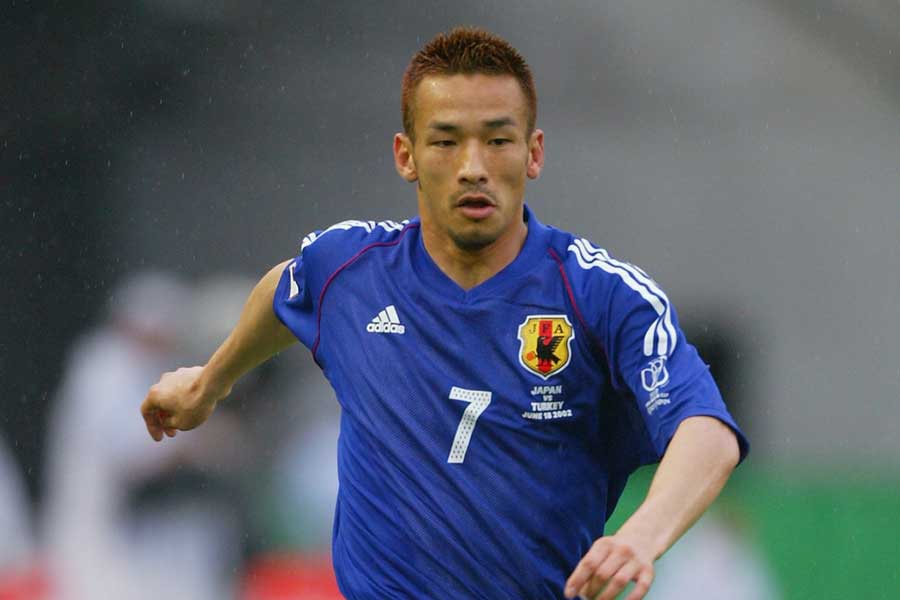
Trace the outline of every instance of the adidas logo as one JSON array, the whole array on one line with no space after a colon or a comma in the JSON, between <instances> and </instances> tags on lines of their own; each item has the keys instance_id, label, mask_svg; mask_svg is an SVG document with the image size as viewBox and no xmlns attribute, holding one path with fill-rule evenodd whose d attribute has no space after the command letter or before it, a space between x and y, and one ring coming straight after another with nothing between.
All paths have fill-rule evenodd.
<instances>
[{"instance_id":1,"label":"adidas logo","mask_svg":"<svg viewBox=\"0 0 900 600\"><path fill-rule=\"evenodd\" d=\"M398 314L394 305L389 305L379 312L379 314L367 325L366 330L371 333L388 333L401 335L405 333L405 326L400 323Z\"/></svg>"}]
</instances>

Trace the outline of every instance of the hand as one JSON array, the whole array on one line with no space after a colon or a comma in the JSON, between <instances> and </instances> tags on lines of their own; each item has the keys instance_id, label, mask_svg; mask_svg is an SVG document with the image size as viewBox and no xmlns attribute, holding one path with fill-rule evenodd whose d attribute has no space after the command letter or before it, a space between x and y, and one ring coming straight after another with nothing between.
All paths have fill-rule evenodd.
<instances>
[{"instance_id":1,"label":"hand","mask_svg":"<svg viewBox=\"0 0 900 600\"><path fill-rule=\"evenodd\" d=\"M163 434L169 437L175 437L177 430L188 430L198 427L209 417L220 397L200 392L200 378L203 372L203 367L196 366L189 368L180 368L174 372L164 373L159 382L152 386L141 406L141 411L149 434L157 442L163 440Z\"/></svg>"},{"instance_id":2,"label":"hand","mask_svg":"<svg viewBox=\"0 0 900 600\"><path fill-rule=\"evenodd\" d=\"M625 600L639 600L645 596L652 582L654 575L652 556L640 550L638 545L617 535L598 538L572 572L565 586L565 597L574 598L577 594L588 600L613 600L632 580L637 583Z\"/></svg>"}]
</instances>

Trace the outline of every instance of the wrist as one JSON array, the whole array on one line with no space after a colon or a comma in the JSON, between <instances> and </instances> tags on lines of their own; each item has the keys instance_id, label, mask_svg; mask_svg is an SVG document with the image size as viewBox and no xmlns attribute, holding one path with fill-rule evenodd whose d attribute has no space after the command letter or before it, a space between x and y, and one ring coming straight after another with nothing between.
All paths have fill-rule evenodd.
<instances>
[{"instance_id":1,"label":"wrist","mask_svg":"<svg viewBox=\"0 0 900 600\"><path fill-rule=\"evenodd\" d=\"M668 548L666 533L662 527L655 527L646 523L642 523L637 512L620 527L615 536L632 546L640 554L646 558L653 561L657 560Z\"/></svg>"},{"instance_id":2,"label":"wrist","mask_svg":"<svg viewBox=\"0 0 900 600\"><path fill-rule=\"evenodd\" d=\"M207 365L204 366L200 376L193 384L191 392L198 404L205 404L214 407L223 399L229 395L233 384L221 376L219 376Z\"/></svg>"}]
</instances>

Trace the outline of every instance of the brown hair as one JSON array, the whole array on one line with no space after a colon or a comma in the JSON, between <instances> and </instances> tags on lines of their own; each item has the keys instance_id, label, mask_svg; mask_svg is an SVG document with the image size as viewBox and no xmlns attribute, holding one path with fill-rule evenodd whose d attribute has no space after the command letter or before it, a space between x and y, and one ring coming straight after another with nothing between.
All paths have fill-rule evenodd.
<instances>
[{"instance_id":1,"label":"brown hair","mask_svg":"<svg viewBox=\"0 0 900 600\"><path fill-rule=\"evenodd\" d=\"M526 98L528 109L528 134L534 130L537 108L537 99L532 74L523 57L507 42L498 36L479 28L469 27L458 27L446 33L439 34L424 46L412 59L403 76L401 91L401 107L404 132L413 138L413 101L417 86L426 76L441 75L468 74L511 75L516 78Z\"/></svg>"}]
</instances>

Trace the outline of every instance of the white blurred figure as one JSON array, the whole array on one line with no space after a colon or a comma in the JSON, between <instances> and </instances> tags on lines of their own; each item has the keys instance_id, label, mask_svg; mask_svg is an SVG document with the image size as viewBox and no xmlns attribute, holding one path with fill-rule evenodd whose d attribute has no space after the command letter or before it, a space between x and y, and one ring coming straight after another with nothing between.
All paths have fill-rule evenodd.
<instances>
[{"instance_id":1,"label":"white blurred figure","mask_svg":"<svg viewBox=\"0 0 900 600\"><path fill-rule=\"evenodd\" d=\"M647 600L778 600L782 595L768 566L738 523L728 518L721 512L714 509L705 514L683 537L678 543L657 562L655 583L647 595Z\"/></svg>"},{"instance_id":2,"label":"white blurred figure","mask_svg":"<svg viewBox=\"0 0 900 600\"><path fill-rule=\"evenodd\" d=\"M165 532L146 532L146 520L136 519L129 507L130 495L145 481L179 465L185 452L197 441L188 433L178 437L171 446L155 444L146 432L138 408L161 371L172 369L178 362L175 350L189 296L187 288L172 276L158 272L145 272L131 277L113 292L108 321L81 339L70 352L62 384L53 407L48 430L47 479L43 522L46 557L53 597L62 600L129 599L158 598L162 592L169 600L180 598L198 600L223 597L217 581L210 581L209 571L197 560L203 540L166 539L154 545L142 543ZM177 576L178 586L166 584ZM197 532L196 523L186 531ZM168 516L183 522L176 513Z\"/></svg>"},{"instance_id":3,"label":"white blurred figure","mask_svg":"<svg viewBox=\"0 0 900 600\"><path fill-rule=\"evenodd\" d=\"M144 508L135 524L144 562L159 562L157 585L151 586L156 600L162 595L168 600L173 598L221 600L235 595L235 577L239 566L244 526L241 511L242 499L235 480L252 456L252 449L229 405L225 403L220 412L209 419L210 431L200 430L180 433L174 441L190 436L196 441L181 453L192 465L183 474L188 481L188 489L171 494L151 510ZM235 275L216 275L197 282L183 308L184 312L177 343L187 363L202 363L225 338L237 322L246 299L255 284L254 280ZM164 444L154 444L147 434L141 416L137 413L136 424L151 447L149 453L158 453ZM195 586L181 590L184 569L194 571ZM164 584L171 576L175 567L179 584L170 587ZM236 389L231 404L237 401L251 378ZM201 472L205 477L202 481L196 476Z\"/></svg>"}]
</instances>

